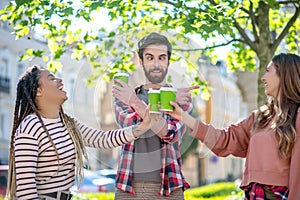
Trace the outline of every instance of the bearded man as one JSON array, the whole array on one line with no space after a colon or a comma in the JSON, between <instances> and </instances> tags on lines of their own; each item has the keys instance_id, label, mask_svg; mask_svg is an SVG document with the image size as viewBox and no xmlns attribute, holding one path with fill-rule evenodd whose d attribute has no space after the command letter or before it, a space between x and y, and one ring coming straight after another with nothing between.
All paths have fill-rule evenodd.
<instances>
[{"instance_id":1,"label":"bearded man","mask_svg":"<svg viewBox=\"0 0 300 200\"><path fill-rule=\"evenodd\" d=\"M132 142L126 144L122 146L121 156L116 178L116 188L115 199L157 199L174 199L179 200L184 198L183 191L190 187L183 175L181 169L182 162L180 152L180 145L183 134L186 132L186 127L183 123L167 114L162 113L160 114L152 114L151 127L143 136ZM149 89L159 89L162 87L173 87L166 83L166 77L170 63L172 47L168 39L163 35L154 32L141 39L138 43L138 48L139 64L143 68L146 82L142 85L138 86L133 89L121 80L114 80L121 85L114 85L112 89L114 100L115 117L117 122L120 127L127 127L139 123L143 118L148 102L148 93ZM176 101L183 109L189 112L192 110L192 100L190 90L200 88L196 86L186 88L178 89Z\"/></svg>"}]
</instances>

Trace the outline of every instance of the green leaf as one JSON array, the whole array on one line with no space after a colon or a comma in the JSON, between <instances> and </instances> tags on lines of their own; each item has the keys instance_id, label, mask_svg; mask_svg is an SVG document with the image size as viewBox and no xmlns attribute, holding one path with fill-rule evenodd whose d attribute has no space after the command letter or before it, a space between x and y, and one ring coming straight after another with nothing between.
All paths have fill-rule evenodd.
<instances>
[{"instance_id":1,"label":"green leaf","mask_svg":"<svg viewBox=\"0 0 300 200\"><path fill-rule=\"evenodd\" d=\"M47 56L43 56L42 58L44 62L48 62L49 61L49 57Z\"/></svg>"},{"instance_id":2,"label":"green leaf","mask_svg":"<svg viewBox=\"0 0 300 200\"><path fill-rule=\"evenodd\" d=\"M108 36L109 37L113 37L117 34L114 32L110 32Z\"/></svg>"},{"instance_id":3,"label":"green leaf","mask_svg":"<svg viewBox=\"0 0 300 200\"><path fill-rule=\"evenodd\" d=\"M59 71L60 72L61 72L62 66L61 62L55 61L49 61L47 64L47 69L50 69L48 70L54 73L54 74Z\"/></svg>"},{"instance_id":4,"label":"green leaf","mask_svg":"<svg viewBox=\"0 0 300 200\"><path fill-rule=\"evenodd\" d=\"M21 26L23 25L19 24L14 27L15 31L16 39L18 39L22 37L27 35L28 34L30 29L26 26Z\"/></svg>"},{"instance_id":5,"label":"green leaf","mask_svg":"<svg viewBox=\"0 0 300 200\"><path fill-rule=\"evenodd\" d=\"M17 7L19 7L26 4L31 4L29 3L33 1L31 0L15 0L15 1L17 5Z\"/></svg>"},{"instance_id":6,"label":"green leaf","mask_svg":"<svg viewBox=\"0 0 300 200\"><path fill-rule=\"evenodd\" d=\"M28 54L22 54L19 59L19 61L22 61L27 60L31 58Z\"/></svg>"},{"instance_id":7,"label":"green leaf","mask_svg":"<svg viewBox=\"0 0 300 200\"><path fill-rule=\"evenodd\" d=\"M36 57L42 57L44 52L46 51L44 50L36 50L38 51L33 51L33 55Z\"/></svg>"}]
</instances>

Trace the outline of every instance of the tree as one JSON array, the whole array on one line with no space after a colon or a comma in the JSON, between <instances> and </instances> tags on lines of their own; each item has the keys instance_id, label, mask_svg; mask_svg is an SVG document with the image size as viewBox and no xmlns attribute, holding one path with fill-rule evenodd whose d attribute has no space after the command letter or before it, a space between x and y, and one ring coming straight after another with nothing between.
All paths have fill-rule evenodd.
<instances>
[{"instance_id":1,"label":"tree","mask_svg":"<svg viewBox=\"0 0 300 200\"><path fill-rule=\"evenodd\" d=\"M213 49L226 45L230 45L231 50L227 57L229 67L233 70L255 70L258 66L259 79L263 74L268 63L275 53L283 50L279 45L283 43L289 52L299 52L300 31L300 0L195 0L156 0L150 1L126 0L83 0L77 5L73 1L53 0L16 0L0 11L1 20L10 22L15 30L16 38L28 36L39 26L44 30L44 36L48 41L48 45L51 55L44 55L44 51L38 50L27 50L20 60L27 59L32 56L44 57L50 69L55 70L59 67L59 58L69 50L73 58L78 59L87 58L98 73L94 73L96 77L101 73L106 73L108 78L121 68L126 71L134 70L134 66L130 62L130 52L134 44L132 38L141 35L140 30L147 31L147 27L151 27L151 30L167 31L176 30L175 38L183 40L188 44L187 34L198 34L206 41L210 43L202 48L188 46L184 48L180 45L175 46L175 50L186 56L190 55L189 53L197 51L197 54L208 55L214 59ZM106 37L101 37L90 30L73 27L77 20L93 21L93 16L97 17L97 13L105 12L107 11L111 21L116 21L120 24L114 31L108 31L103 28L99 29ZM259 83L258 90L258 105L264 103L263 86ZM99 58L111 56L119 58L116 62L103 64ZM115 36L125 36L117 41ZM195 66L190 64L192 70L196 70ZM97 43L91 47L86 44ZM220 37L224 42L220 43Z\"/></svg>"}]
</instances>

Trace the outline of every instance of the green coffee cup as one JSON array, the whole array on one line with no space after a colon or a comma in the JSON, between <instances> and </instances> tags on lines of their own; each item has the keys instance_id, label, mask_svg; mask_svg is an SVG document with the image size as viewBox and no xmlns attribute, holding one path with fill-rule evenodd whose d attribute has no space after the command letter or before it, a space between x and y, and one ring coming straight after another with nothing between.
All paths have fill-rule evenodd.
<instances>
[{"instance_id":1,"label":"green coffee cup","mask_svg":"<svg viewBox=\"0 0 300 200\"><path fill-rule=\"evenodd\" d=\"M160 90L150 89L148 93L148 98L150 106L150 113L160 113L159 105L160 97Z\"/></svg>"},{"instance_id":2,"label":"green coffee cup","mask_svg":"<svg viewBox=\"0 0 300 200\"><path fill-rule=\"evenodd\" d=\"M174 108L173 107L170 103L171 101L175 102L176 100L176 96L177 90L175 88L167 87L161 87L160 90L160 101L161 109L159 110L166 111L173 111Z\"/></svg>"},{"instance_id":3,"label":"green coffee cup","mask_svg":"<svg viewBox=\"0 0 300 200\"><path fill-rule=\"evenodd\" d=\"M121 80L127 84L128 84L129 74L128 73L124 73L120 72L122 73L116 73L113 78L115 79L113 80L117 79ZM122 86L118 83L116 82L113 84L120 86Z\"/></svg>"}]
</instances>

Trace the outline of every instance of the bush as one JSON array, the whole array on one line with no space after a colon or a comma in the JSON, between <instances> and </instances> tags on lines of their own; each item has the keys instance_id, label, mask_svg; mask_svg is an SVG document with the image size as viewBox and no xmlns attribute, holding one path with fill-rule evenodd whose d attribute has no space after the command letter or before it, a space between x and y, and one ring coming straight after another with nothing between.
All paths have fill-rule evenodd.
<instances>
[{"instance_id":1,"label":"bush","mask_svg":"<svg viewBox=\"0 0 300 200\"><path fill-rule=\"evenodd\" d=\"M220 182L222 183L217 183L200 187L190 189L186 191L185 191L184 195L186 200L200 200L204 199L215 200L223 200L228 199L226 200L232 199L233 200L243 199L243 192L239 189L235 183L231 182Z\"/></svg>"},{"instance_id":2,"label":"bush","mask_svg":"<svg viewBox=\"0 0 300 200\"><path fill-rule=\"evenodd\" d=\"M72 200L114 200L114 193L79 193L81 194L77 194L73 195Z\"/></svg>"}]
</instances>

